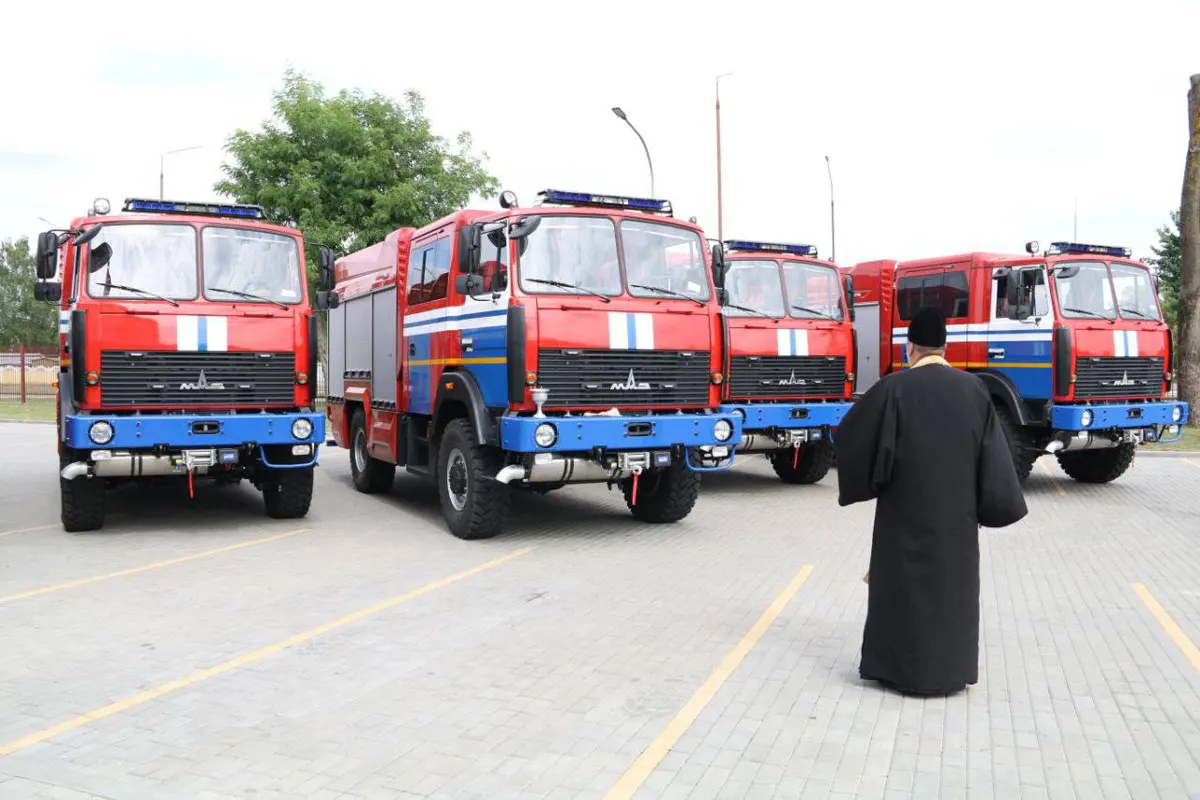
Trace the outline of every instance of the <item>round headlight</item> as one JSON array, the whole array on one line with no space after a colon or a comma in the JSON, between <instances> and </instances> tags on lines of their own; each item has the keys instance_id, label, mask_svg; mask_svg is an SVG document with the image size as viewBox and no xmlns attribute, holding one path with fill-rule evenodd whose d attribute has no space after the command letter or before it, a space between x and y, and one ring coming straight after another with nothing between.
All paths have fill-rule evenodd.
<instances>
[{"instance_id":1,"label":"round headlight","mask_svg":"<svg viewBox=\"0 0 1200 800\"><path fill-rule=\"evenodd\" d=\"M99 445L104 445L108 443L112 440L114 434L114 430L111 424L107 421L101 420L92 424L89 429L89 438L95 443Z\"/></svg>"},{"instance_id":2,"label":"round headlight","mask_svg":"<svg viewBox=\"0 0 1200 800\"><path fill-rule=\"evenodd\" d=\"M109 200L105 198L96 198L94 202L93 207L95 214L103 216L109 214L111 210L111 204Z\"/></svg>"},{"instance_id":3,"label":"round headlight","mask_svg":"<svg viewBox=\"0 0 1200 800\"><path fill-rule=\"evenodd\" d=\"M1173 422L1179 422L1182 418L1183 413L1181 406L1175 406L1172 408L1171 417Z\"/></svg>"},{"instance_id":4,"label":"round headlight","mask_svg":"<svg viewBox=\"0 0 1200 800\"><path fill-rule=\"evenodd\" d=\"M714 438L720 442L726 442L732 437L734 428L731 422L722 418L714 424L713 431Z\"/></svg>"},{"instance_id":5,"label":"round headlight","mask_svg":"<svg viewBox=\"0 0 1200 800\"><path fill-rule=\"evenodd\" d=\"M535 441L538 446L544 448L549 448L555 444L557 437L557 432L555 427L550 423L540 423L535 430Z\"/></svg>"},{"instance_id":6,"label":"round headlight","mask_svg":"<svg viewBox=\"0 0 1200 800\"><path fill-rule=\"evenodd\" d=\"M1089 409L1085 409L1081 415L1081 423L1083 427L1087 427L1092 424L1094 416L1093 411Z\"/></svg>"},{"instance_id":7,"label":"round headlight","mask_svg":"<svg viewBox=\"0 0 1200 800\"><path fill-rule=\"evenodd\" d=\"M311 436L313 429L312 423L307 418L297 418L292 424L291 429L292 435L298 439L306 439Z\"/></svg>"}]
</instances>

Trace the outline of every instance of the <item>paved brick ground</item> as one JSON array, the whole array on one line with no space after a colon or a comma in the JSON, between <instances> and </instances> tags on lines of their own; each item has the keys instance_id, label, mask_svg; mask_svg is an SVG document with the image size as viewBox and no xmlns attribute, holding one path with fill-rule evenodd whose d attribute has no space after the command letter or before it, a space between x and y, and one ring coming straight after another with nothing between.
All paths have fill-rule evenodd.
<instances>
[{"instance_id":1,"label":"paved brick ground","mask_svg":"<svg viewBox=\"0 0 1200 800\"><path fill-rule=\"evenodd\" d=\"M168 491L125 492L103 532L72 536L58 529L52 431L46 426L0 424L0 598L305 528L305 532L173 565L0 604L0 748L38 731L185 677L527 547L534 550L282 650L0 756L0 798L280 797L599 798L623 775L805 563L815 567L807 581L641 788L638 798L979 797L1119 798L1200 797L1200 675L1129 587L1143 582L1191 640L1200 642L1200 462L1144 457L1122 481L1107 487L1077 486L1052 468L1038 469L1029 488L1032 516L1016 527L984 534L982 682L960 697L920 701L887 694L857 679L871 508L837 509L832 479L807 489L779 485L761 460L748 460L732 474L710 476L696 512L681 525L651 528L632 521L617 494L588 486L520 500L510 534L488 542L461 543L444 531L432 490L404 477L388 497L364 497L351 490L344 451L327 452L312 513L301 525L268 521L252 488L203 489L194 504Z\"/></svg>"}]
</instances>

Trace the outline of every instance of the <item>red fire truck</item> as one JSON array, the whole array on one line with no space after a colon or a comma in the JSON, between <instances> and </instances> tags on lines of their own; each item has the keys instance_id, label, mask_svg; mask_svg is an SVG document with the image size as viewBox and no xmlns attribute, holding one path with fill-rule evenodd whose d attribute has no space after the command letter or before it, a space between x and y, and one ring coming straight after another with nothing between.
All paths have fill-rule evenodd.
<instances>
[{"instance_id":1,"label":"red fire truck","mask_svg":"<svg viewBox=\"0 0 1200 800\"><path fill-rule=\"evenodd\" d=\"M724 292L723 321L726 355L723 411L737 413L743 420L743 435L737 453L764 452L782 481L794 484L811 484L823 479L833 463L831 432L849 409L854 382L855 342L851 280L841 278L834 263L818 260L816 246L733 240L725 242L724 266L716 271Z\"/></svg>"},{"instance_id":2,"label":"red fire truck","mask_svg":"<svg viewBox=\"0 0 1200 800\"><path fill-rule=\"evenodd\" d=\"M666 201L547 190L539 206L521 209L510 191L501 195L502 212L462 210L420 229L406 228L336 262L336 294L317 297L331 310L329 420L335 443L349 449L354 484L363 493L389 490L396 466L434 478L451 533L468 540L493 536L502 529L514 485L542 492L571 483L600 482L619 486L634 517L647 522L675 522L690 513L699 492L699 471L728 468L741 431L740 418L719 411L722 361L718 310L702 232L693 224L674 220Z\"/></svg>"},{"instance_id":3,"label":"red fire truck","mask_svg":"<svg viewBox=\"0 0 1200 800\"><path fill-rule=\"evenodd\" d=\"M857 265L852 271L859 295L856 325L861 343L857 371L863 389L884 375L906 367L907 320L923 305L940 306L948 321L947 357L952 365L976 373L989 387L1009 441L1018 473L1023 481L1040 455L1054 453L1065 472L1079 482L1112 482L1128 469L1140 442L1177 440L1190 412L1187 404L1165 398L1171 382L1172 333L1162 320L1155 283L1147 266L1132 260L1129 248L1058 242L1040 254L1037 242L1029 242L1024 256L977 253L904 262L876 261Z\"/></svg>"},{"instance_id":4,"label":"red fire truck","mask_svg":"<svg viewBox=\"0 0 1200 800\"><path fill-rule=\"evenodd\" d=\"M62 524L67 531L95 530L104 524L107 487L129 481L173 476L192 488L195 475L233 484L245 477L262 490L268 515L278 518L302 517L308 512L318 448L324 437L324 418L314 408L317 355L316 323L307 300L304 243L298 230L267 224L260 206L135 199L127 199L122 214L112 216L109 201L101 199L68 229L44 232L38 239L36 296L60 304L61 373L57 390ZM318 248L326 273L332 260L328 247Z\"/></svg>"}]
</instances>

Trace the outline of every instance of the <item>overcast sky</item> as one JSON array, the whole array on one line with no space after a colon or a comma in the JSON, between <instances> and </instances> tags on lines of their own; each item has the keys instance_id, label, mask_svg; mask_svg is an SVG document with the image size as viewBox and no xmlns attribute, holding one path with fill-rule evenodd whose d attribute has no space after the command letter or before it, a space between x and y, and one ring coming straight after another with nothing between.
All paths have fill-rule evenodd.
<instances>
[{"instance_id":1,"label":"overcast sky","mask_svg":"<svg viewBox=\"0 0 1200 800\"><path fill-rule=\"evenodd\" d=\"M817 244L825 257L830 253L829 188L824 156L831 156L836 193L838 262L929 256L976 249L1019 253L1025 240L1070 240L1077 201L1079 241L1130 246L1144 258L1171 209L1178 207L1186 141L1186 95L1189 74L1200 72L1200 3L1195 0L991 3L933 2L778 3L741 2L476 2L362 5L346 0L336 3L242 3L224 14L218 4L7 3L0 16L0 238L37 234L47 219L62 226L97 197L157 196L161 152L199 144L203 148L166 158L166 197L193 200L213 198L225 137L237 127L256 128L270 113L271 96L288 64L335 90L353 86L398 97L409 88L423 93L435 130L448 138L469 129L494 175L528 204L542 188L648 195L651 186L638 138L609 110L619 104L645 137L654 159L656 192L717 236L714 100L715 75L733 71L722 83L725 236Z\"/></svg>"}]
</instances>

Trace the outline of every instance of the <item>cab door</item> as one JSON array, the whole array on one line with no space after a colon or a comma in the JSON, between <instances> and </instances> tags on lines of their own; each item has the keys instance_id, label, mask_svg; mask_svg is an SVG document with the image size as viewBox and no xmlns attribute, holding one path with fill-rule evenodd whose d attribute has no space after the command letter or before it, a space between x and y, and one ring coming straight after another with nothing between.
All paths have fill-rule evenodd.
<instances>
[{"instance_id":1,"label":"cab door","mask_svg":"<svg viewBox=\"0 0 1200 800\"><path fill-rule=\"evenodd\" d=\"M1025 400L1047 400L1053 397L1052 357L1054 320L1051 312L1049 291L1045 265L996 268L993 272L993 292L987 338L986 370L1002 375Z\"/></svg>"},{"instance_id":2,"label":"cab door","mask_svg":"<svg viewBox=\"0 0 1200 800\"><path fill-rule=\"evenodd\" d=\"M454 287L457 303L454 335L460 356L455 364L473 375L483 395L485 407L502 408L509 404L508 357L520 359L523 353L509 354L507 329L511 290L509 282L510 247L504 228L497 228L481 235L478 274L482 279L482 284L474 294L459 294ZM512 366L523 378L526 366L523 362ZM460 270L456 263L454 270L455 284Z\"/></svg>"},{"instance_id":3,"label":"cab door","mask_svg":"<svg viewBox=\"0 0 1200 800\"><path fill-rule=\"evenodd\" d=\"M411 414L432 414L433 387L446 361L457 348L457 342L451 343L447 323L447 309L450 303L449 283L451 250L449 232L444 228L414 241L411 251L405 289L406 297L402 344L404 360L402 382L405 388L405 410Z\"/></svg>"}]
</instances>

